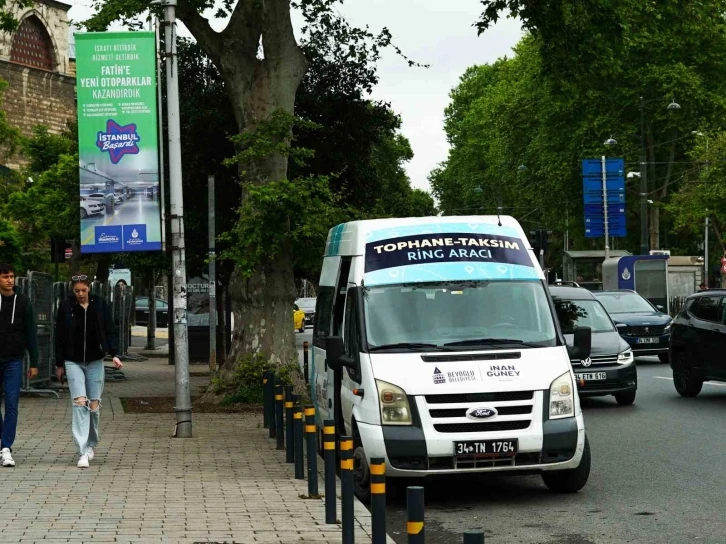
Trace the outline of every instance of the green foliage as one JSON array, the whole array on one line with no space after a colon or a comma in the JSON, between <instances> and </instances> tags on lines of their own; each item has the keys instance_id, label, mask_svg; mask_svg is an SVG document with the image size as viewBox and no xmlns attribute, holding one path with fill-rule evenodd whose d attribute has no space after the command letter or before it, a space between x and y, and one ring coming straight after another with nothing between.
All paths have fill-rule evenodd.
<instances>
[{"instance_id":1,"label":"green foliage","mask_svg":"<svg viewBox=\"0 0 726 544\"><path fill-rule=\"evenodd\" d=\"M10 125L7 118L7 113L4 108L4 95L9 83L4 80L0 79L0 146L2 149L5 157L9 157L15 154L21 142L21 137L19 129ZM8 28L8 13L3 10L4 2L0 0L0 30L6 31L13 30L13 28ZM10 25L17 23L12 15Z\"/></svg>"},{"instance_id":2,"label":"green foliage","mask_svg":"<svg viewBox=\"0 0 726 544\"><path fill-rule=\"evenodd\" d=\"M256 165L267 160L276 155L281 155L293 160L298 165L304 164L307 159L311 158L315 154L312 150L291 145L293 126L309 129L317 128L317 124L297 118L293 115L282 110L278 109L267 119L262 122L256 127L251 127L239 134L230 137L238 152L233 156L223 162L228 166L237 164L241 167L240 174L242 178L248 177Z\"/></svg>"},{"instance_id":3,"label":"green foliage","mask_svg":"<svg viewBox=\"0 0 726 544\"><path fill-rule=\"evenodd\" d=\"M49 134L47 126L40 125L33 127L32 131L33 137L24 139L23 146L23 152L30 160L28 167L30 173L38 174L50 169L58 163L62 155L72 155L78 153L77 126L74 122L62 135Z\"/></svg>"},{"instance_id":4,"label":"green foliage","mask_svg":"<svg viewBox=\"0 0 726 544\"><path fill-rule=\"evenodd\" d=\"M269 358L261 353L255 353L241 358L232 370L212 380L211 389L216 394L226 394L220 405L227 405L239 403L261 403L263 399L263 373L271 370L275 370L275 376L285 385L290 385L294 383L296 377L300 377L300 370L296 361L288 362L278 366L271 364Z\"/></svg>"},{"instance_id":5,"label":"green foliage","mask_svg":"<svg viewBox=\"0 0 726 544\"><path fill-rule=\"evenodd\" d=\"M32 0L0 0L0 31L6 33L10 33L16 30L19 24L16 14L18 10L34 5L33 4Z\"/></svg>"},{"instance_id":6,"label":"green foliage","mask_svg":"<svg viewBox=\"0 0 726 544\"><path fill-rule=\"evenodd\" d=\"M18 271L22 270L22 241L20 235L15 227L7 220L0 218L0 262L4 263L8 263L14 266Z\"/></svg>"},{"instance_id":7,"label":"green foliage","mask_svg":"<svg viewBox=\"0 0 726 544\"><path fill-rule=\"evenodd\" d=\"M249 276L258 264L265 262L277 253L287 243L292 244L298 259L298 265L303 268L319 265L321 250L324 246L329 228L340 222L346 215L346 210L340 207L338 200L329 189L327 177L312 177L292 181L288 180L273 181L262 185L247 184L244 188L246 197L238 211L239 217L235 226L222 237L229 247L221 256L235 262L240 273Z\"/></svg>"},{"instance_id":8,"label":"green foliage","mask_svg":"<svg viewBox=\"0 0 726 544\"><path fill-rule=\"evenodd\" d=\"M506 213L522 220L524 229L542 227L552 230L548 264L558 266L563 232L569 228L574 248L601 248L603 242L584 239L580 160L604 155L624 157L627 171L638 170L640 159L640 97L644 97L644 136L649 198L655 202L650 211L653 247L679 248L686 252L697 250L686 232L672 232L673 216L666 204L671 193L703 167L694 163L692 152L697 143L691 132L719 127L726 113L726 22L721 14L726 10L724 1L697 4L683 1L653 4L628 0L581 3L570 0L533 3L522 1L483 1L485 9L480 31L493 22L504 7L521 17L530 33L516 46L515 57L468 69L451 95L451 103L446 112L446 132L452 146L447 161L431 173L430 180L444 214L495 213L500 202ZM639 207L633 204L640 191L638 178L631 178L626 185L629 238L615 240L616 248L639 252ZM619 142L617 148L606 148L602 143L611 135ZM673 97L681 106L681 111L668 111L666 107Z\"/></svg>"}]
</instances>

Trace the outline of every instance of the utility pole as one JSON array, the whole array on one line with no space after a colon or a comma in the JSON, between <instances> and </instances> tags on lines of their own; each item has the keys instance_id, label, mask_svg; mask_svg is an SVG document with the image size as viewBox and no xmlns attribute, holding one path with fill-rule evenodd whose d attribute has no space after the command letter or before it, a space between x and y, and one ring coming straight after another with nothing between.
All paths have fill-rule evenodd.
<instances>
[{"instance_id":1,"label":"utility pole","mask_svg":"<svg viewBox=\"0 0 726 544\"><path fill-rule=\"evenodd\" d=\"M607 172L606 157L602 156L601 160L602 170L602 184L603 200L604 222L605 252L605 259L610 258L609 233L608 202L607 195Z\"/></svg>"},{"instance_id":2,"label":"utility pole","mask_svg":"<svg viewBox=\"0 0 726 544\"><path fill-rule=\"evenodd\" d=\"M706 216L705 223L704 251L704 274L703 283L705 283L707 288L710 287L709 282L709 224L710 219Z\"/></svg>"},{"instance_id":3,"label":"utility pole","mask_svg":"<svg viewBox=\"0 0 726 544\"><path fill-rule=\"evenodd\" d=\"M173 313L175 372L175 401L176 427L174 436L178 438L192 438L192 411L189 378L189 365L187 315L187 281L185 263L185 239L184 230L179 105L179 96L176 33L175 11L177 0L155 0L152 4L163 5L165 12L165 57L167 85L167 109L170 194L170 209L173 280Z\"/></svg>"},{"instance_id":4,"label":"utility pole","mask_svg":"<svg viewBox=\"0 0 726 544\"><path fill-rule=\"evenodd\" d=\"M645 144L644 119L644 100L640 96L640 191L640 210L641 232L640 255L648 255L650 248L648 228L648 214L647 191L647 164Z\"/></svg>"},{"instance_id":5,"label":"utility pole","mask_svg":"<svg viewBox=\"0 0 726 544\"><path fill-rule=\"evenodd\" d=\"M210 345L209 367L210 371L210 378L214 377L216 373L217 367L216 329L217 321L216 288L216 242L215 219L215 179L213 175L208 176L208 228L209 250L209 323Z\"/></svg>"}]
</instances>

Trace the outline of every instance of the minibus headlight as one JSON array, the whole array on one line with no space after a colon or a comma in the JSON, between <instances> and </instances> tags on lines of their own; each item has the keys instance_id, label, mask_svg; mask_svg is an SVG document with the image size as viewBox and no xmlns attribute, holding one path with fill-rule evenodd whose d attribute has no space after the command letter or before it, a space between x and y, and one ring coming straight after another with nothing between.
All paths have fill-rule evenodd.
<instances>
[{"instance_id":1,"label":"minibus headlight","mask_svg":"<svg viewBox=\"0 0 726 544\"><path fill-rule=\"evenodd\" d=\"M550 387L550 400L549 415L550 419L556 419L574 416L574 389L570 373L566 372L554 380Z\"/></svg>"},{"instance_id":2,"label":"minibus headlight","mask_svg":"<svg viewBox=\"0 0 726 544\"><path fill-rule=\"evenodd\" d=\"M629 349L623 352L622 352L618 355L618 359L617 362L622 365L629 364L633 362L633 353L631 349Z\"/></svg>"},{"instance_id":3,"label":"minibus headlight","mask_svg":"<svg viewBox=\"0 0 726 544\"><path fill-rule=\"evenodd\" d=\"M411 425L412 421L410 408L408 398L404 390L397 386L377 379L376 383L379 394L379 401L381 413L381 420L383 425Z\"/></svg>"}]
</instances>

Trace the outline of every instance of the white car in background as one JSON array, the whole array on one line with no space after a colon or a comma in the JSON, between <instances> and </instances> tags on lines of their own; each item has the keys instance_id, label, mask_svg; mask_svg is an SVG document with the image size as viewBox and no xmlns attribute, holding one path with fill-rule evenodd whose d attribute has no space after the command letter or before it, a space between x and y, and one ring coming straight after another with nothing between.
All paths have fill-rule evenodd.
<instances>
[{"instance_id":1,"label":"white car in background","mask_svg":"<svg viewBox=\"0 0 726 544\"><path fill-rule=\"evenodd\" d=\"M82 220L92 215L98 214L102 214L105 208L104 204L98 202L98 201L82 196L80 198L80 215Z\"/></svg>"}]
</instances>

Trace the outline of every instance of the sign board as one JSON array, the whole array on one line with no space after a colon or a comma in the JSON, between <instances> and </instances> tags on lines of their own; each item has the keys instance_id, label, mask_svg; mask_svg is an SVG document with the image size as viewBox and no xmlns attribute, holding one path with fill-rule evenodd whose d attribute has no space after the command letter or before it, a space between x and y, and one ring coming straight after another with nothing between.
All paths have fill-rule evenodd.
<instances>
[{"instance_id":1,"label":"sign board","mask_svg":"<svg viewBox=\"0 0 726 544\"><path fill-rule=\"evenodd\" d=\"M613 158L605 160L605 195L603 194L602 163L601 159L587 159L582 161L585 236L588 238L605 237L605 199L607 203L608 223L608 236L613 237L623 237L627 236L625 208L625 189L624 160L620 158Z\"/></svg>"},{"instance_id":2,"label":"sign board","mask_svg":"<svg viewBox=\"0 0 726 544\"><path fill-rule=\"evenodd\" d=\"M98 32L100 33L75 33L78 113L81 234L81 252L85 254L148 251L161 251L161 231L157 124L156 51L155 32Z\"/></svg>"}]
</instances>

